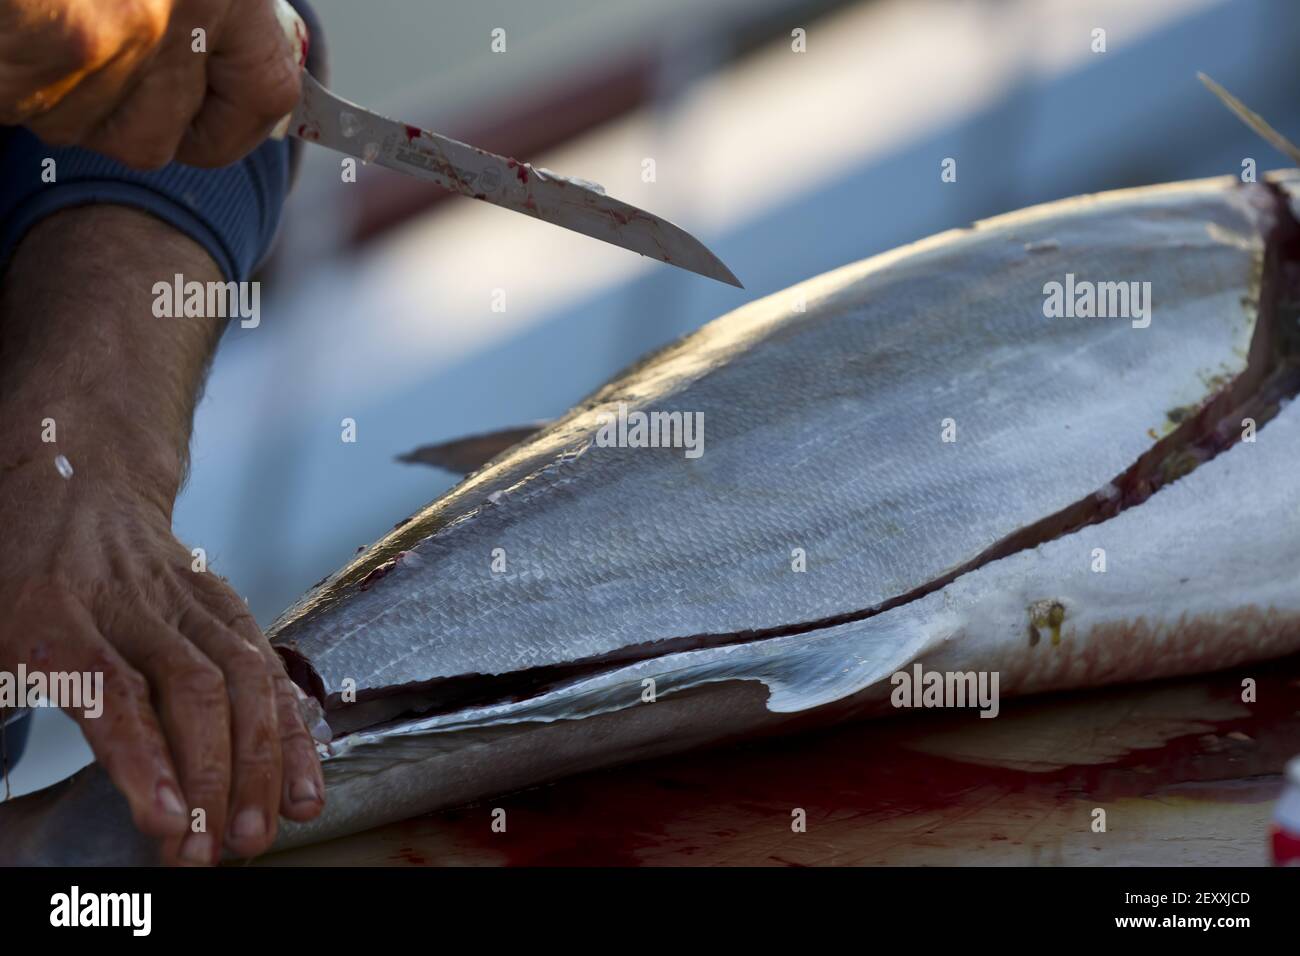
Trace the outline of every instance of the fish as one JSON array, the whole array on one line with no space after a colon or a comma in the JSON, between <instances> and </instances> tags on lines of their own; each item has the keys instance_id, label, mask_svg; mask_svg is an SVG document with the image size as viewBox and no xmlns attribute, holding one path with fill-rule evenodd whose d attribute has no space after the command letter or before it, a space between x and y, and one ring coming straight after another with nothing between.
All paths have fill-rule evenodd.
<instances>
[{"instance_id":1,"label":"fish","mask_svg":"<svg viewBox=\"0 0 1300 956\"><path fill-rule=\"evenodd\" d=\"M999 696L1028 695L1224 669L1300 652L1300 485L1294 478L1300 443L1300 175L1286 171L1247 184L1229 176L1089 195L1020 210L865 259L743 306L638 362L552 423L471 444L493 457L306 594L267 630L317 727L327 788L324 813L309 823L281 822L274 850L313 843L606 766L742 739L898 712L900 673L996 675ZM0 805L0 862L129 863L154 859L105 775L94 765L57 786Z\"/></svg>"}]
</instances>

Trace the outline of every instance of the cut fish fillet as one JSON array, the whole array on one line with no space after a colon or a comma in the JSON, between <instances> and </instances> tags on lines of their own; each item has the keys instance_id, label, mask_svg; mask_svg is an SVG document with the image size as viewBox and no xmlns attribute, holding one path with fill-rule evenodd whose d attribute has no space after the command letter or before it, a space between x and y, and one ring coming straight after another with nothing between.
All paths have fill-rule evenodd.
<instances>
[{"instance_id":1,"label":"cut fish fillet","mask_svg":"<svg viewBox=\"0 0 1300 956\"><path fill-rule=\"evenodd\" d=\"M1022 532L1064 513L1055 535L1077 522L1076 510L1141 461L1164 462L1192 440L1159 441L1242 378L1256 329L1267 239L1282 205L1269 187L1213 180L1088 197L1031 209L939 236L834 272L731 313L631 369L558 422L477 473L378 543L280 619L273 635L299 681L337 712L342 688L354 680L360 701L403 694L436 710L534 693L541 685L671 653L828 626L913 600L963 572L1035 542ZM1068 275L1091 282L1151 282L1152 320L1145 329L1124 318L1046 318L1043 287ZM691 460L678 448L601 447L599 417L622 404L630 410L703 413L704 454ZM956 428L956 442L941 440L946 421ZM807 571L792 570L796 553L805 555ZM504 555L506 571L493 573L495 554Z\"/></svg>"}]
</instances>

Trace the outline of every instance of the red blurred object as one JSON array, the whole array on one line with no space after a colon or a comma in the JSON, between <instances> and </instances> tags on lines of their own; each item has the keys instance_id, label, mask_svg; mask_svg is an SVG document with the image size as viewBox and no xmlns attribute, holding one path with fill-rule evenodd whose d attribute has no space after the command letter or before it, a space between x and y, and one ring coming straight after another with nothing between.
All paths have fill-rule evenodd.
<instances>
[{"instance_id":1,"label":"red blurred object","mask_svg":"<svg viewBox=\"0 0 1300 956\"><path fill-rule=\"evenodd\" d=\"M1300 756L1289 761L1285 769L1285 788L1274 812L1272 831L1272 851L1274 864L1280 866L1300 866Z\"/></svg>"}]
</instances>

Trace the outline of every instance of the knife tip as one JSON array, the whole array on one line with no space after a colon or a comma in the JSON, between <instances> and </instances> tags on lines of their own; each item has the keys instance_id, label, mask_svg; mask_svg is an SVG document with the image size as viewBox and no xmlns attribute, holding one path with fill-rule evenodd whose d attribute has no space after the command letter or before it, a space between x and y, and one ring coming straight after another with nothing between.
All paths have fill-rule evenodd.
<instances>
[{"instance_id":1,"label":"knife tip","mask_svg":"<svg viewBox=\"0 0 1300 956\"><path fill-rule=\"evenodd\" d=\"M744 286L731 270L716 257L711 255L712 260L708 271L702 271L702 274L721 282L743 290Z\"/></svg>"}]
</instances>

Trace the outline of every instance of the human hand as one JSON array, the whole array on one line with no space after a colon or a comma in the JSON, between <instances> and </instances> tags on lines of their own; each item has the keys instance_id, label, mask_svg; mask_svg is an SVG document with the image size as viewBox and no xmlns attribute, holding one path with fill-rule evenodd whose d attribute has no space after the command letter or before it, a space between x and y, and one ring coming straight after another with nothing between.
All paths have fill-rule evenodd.
<instances>
[{"instance_id":1,"label":"human hand","mask_svg":"<svg viewBox=\"0 0 1300 956\"><path fill-rule=\"evenodd\" d=\"M298 102L300 67L305 60L306 28L293 12L270 0L95 0L0 0L0 125L25 125L50 145L78 145L93 149L137 168L157 168L173 160L208 168L230 164L250 152ZM202 50L197 50L196 31L202 31Z\"/></svg>"},{"instance_id":2,"label":"human hand","mask_svg":"<svg viewBox=\"0 0 1300 956\"><path fill-rule=\"evenodd\" d=\"M149 310L153 275L161 266L203 280L221 278L214 262L192 241L147 214L110 205L67 210L40 222L19 245L0 299L0 521L8 545L0 554L0 670L103 673L103 713L97 718L70 707L97 758L129 803L138 829L163 839L163 858L171 862L216 863L223 843L241 857L261 853L273 842L280 813L293 820L311 820L323 807L324 786L315 747L301 716L294 687L239 596L213 572L194 569L194 557L171 533L172 504L183 477L192 404L220 327L203 319L158 320ZM66 479L54 465L57 453L67 456L73 471ZM195 809L203 811L205 832L194 832ZM47 421L55 430L53 443L40 440Z\"/></svg>"}]
</instances>

